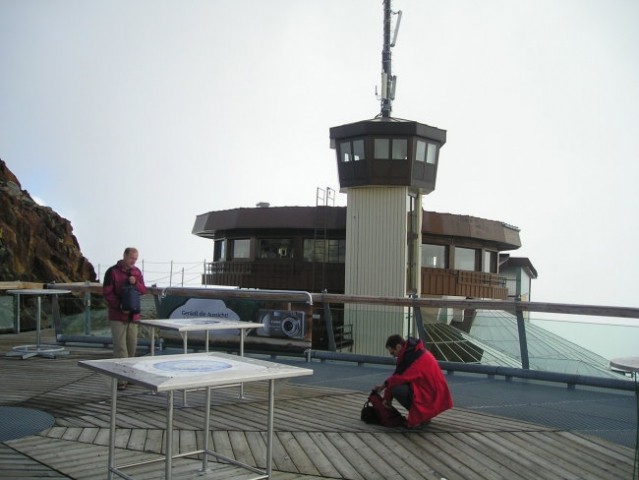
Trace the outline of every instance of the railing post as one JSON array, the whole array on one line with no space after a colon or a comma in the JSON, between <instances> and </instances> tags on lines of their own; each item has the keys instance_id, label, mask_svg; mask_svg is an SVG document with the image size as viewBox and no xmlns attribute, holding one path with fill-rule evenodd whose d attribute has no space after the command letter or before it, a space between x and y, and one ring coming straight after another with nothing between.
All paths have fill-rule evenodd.
<instances>
[{"instance_id":1,"label":"railing post","mask_svg":"<svg viewBox=\"0 0 639 480\"><path fill-rule=\"evenodd\" d=\"M14 323L14 329L15 333L19 334L20 332L20 327L21 321L20 314L21 316L20 305L20 295L14 295L13 298L13 307L14 315L13 319Z\"/></svg>"},{"instance_id":2,"label":"railing post","mask_svg":"<svg viewBox=\"0 0 639 480\"><path fill-rule=\"evenodd\" d=\"M517 320L518 332L520 346L520 350L522 369L528 370L530 368L529 363L529 357L528 353L526 333L524 316L523 311L520 307L516 306L515 308L515 312Z\"/></svg>"},{"instance_id":3,"label":"railing post","mask_svg":"<svg viewBox=\"0 0 639 480\"><path fill-rule=\"evenodd\" d=\"M90 284L89 280L84 283L87 287L87 289L84 294L84 307L85 311L84 318L84 335L91 335L91 293L89 289Z\"/></svg>"},{"instance_id":4,"label":"railing post","mask_svg":"<svg viewBox=\"0 0 639 480\"><path fill-rule=\"evenodd\" d=\"M425 343L427 341L427 337L424 326L421 312L421 308L417 305L413 305L413 310L416 327L420 340Z\"/></svg>"},{"instance_id":5,"label":"railing post","mask_svg":"<svg viewBox=\"0 0 639 480\"><path fill-rule=\"evenodd\" d=\"M56 341L62 334L62 328L60 310L59 299L59 295L55 295L51 296L51 309L52 321L54 332L55 337L56 335ZM37 299L40 301L40 298Z\"/></svg>"},{"instance_id":6,"label":"railing post","mask_svg":"<svg viewBox=\"0 0 639 480\"><path fill-rule=\"evenodd\" d=\"M161 306L161 300L164 296L164 294L161 295L153 295L154 302L156 313L156 317L160 318L159 317L160 310ZM157 284L153 284L151 288L157 288Z\"/></svg>"},{"instance_id":7,"label":"railing post","mask_svg":"<svg viewBox=\"0 0 639 480\"><path fill-rule=\"evenodd\" d=\"M328 340L328 350L335 352L336 350L336 344L333 326L332 315L330 309L330 303L323 303L325 323Z\"/></svg>"}]
</instances>

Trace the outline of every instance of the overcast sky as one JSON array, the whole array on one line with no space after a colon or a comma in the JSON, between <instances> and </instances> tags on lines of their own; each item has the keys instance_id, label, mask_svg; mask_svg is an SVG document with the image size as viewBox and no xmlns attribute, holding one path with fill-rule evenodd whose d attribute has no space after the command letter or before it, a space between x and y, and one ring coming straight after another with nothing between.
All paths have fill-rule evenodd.
<instances>
[{"instance_id":1,"label":"overcast sky","mask_svg":"<svg viewBox=\"0 0 639 480\"><path fill-rule=\"evenodd\" d=\"M196 215L215 210L254 206L263 200L274 206L315 205L317 187L339 189L334 151L329 148L329 127L375 117L381 109L374 93L381 72L382 0L0 0L0 155L30 194L71 221L84 255L103 270L119 258L125 246L136 245L146 262L201 262L212 257L212 242L190 234ZM502 221L519 227L523 247L512 255L529 257L540 275L533 285L533 301L637 306L639 258L633 249L639 237L639 27L639 3L635 0L418 0L394 0L393 9L404 11L392 65L399 82L392 115L447 129L448 141L442 150L436 191L424 198L425 209ZM346 205L346 196L338 193L336 204Z\"/></svg>"}]
</instances>

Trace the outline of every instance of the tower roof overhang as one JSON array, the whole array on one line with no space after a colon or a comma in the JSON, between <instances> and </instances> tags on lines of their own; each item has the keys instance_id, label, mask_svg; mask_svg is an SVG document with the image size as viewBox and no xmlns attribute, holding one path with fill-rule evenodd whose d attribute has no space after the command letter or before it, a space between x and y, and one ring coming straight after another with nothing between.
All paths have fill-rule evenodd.
<instances>
[{"instance_id":1,"label":"tower roof overhang","mask_svg":"<svg viewBox=\"0 0 639 480\"><path fill-rule=\"evenodd\" d=\"M331 148L335 147L335 140L359 136L378 135L417 136L434 140L438 142L442 145L446 143L446 131L438 128L414 121L404 119L376 117L375 118L329 128L329 134L331 142Z\"/></svg>"}]
</instances>

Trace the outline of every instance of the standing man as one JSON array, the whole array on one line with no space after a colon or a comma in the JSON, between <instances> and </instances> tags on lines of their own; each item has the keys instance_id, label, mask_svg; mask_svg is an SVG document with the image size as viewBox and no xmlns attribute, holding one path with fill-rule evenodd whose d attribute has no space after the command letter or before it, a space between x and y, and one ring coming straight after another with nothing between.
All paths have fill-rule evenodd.
<instances>
[{"instance_id":1,"label":"standing man","mask_svg":"<svg viewBox=\"0 0 639 480\"><path fill-rule=\"evenodd\" d=\"M445 379L436 359L424 346L421 340L413 338L405 340L399 335L392 335L387 339L386 347L390 354L396 358L396 368L393 374L382 384L373 388L378 392L384 391L383 397L384 405L390 406L394 397L408 410L406 426L410 428L427 422L432 418L453 406L452 397Z\"/></svg>"},{"instance_id":2,"label":"standing man","mask_svg":"<svg viewBox=\"0 0 639 480\"><path fill-rule=\"evenodd\" d=\"M136 248L129 247L124 250L123 258L105 272L103 286L103 295L108 305L108 317L112 330L114 358L126 358L135 356L137 344L139 314L123 310L121 306L121 293L124 285L131 284L142 296L147 292L142 273L135 265L138 258L138 252ZM118 389L126 389L127 383L123 381L118 383Z\"/></svg>"}]
</instances>

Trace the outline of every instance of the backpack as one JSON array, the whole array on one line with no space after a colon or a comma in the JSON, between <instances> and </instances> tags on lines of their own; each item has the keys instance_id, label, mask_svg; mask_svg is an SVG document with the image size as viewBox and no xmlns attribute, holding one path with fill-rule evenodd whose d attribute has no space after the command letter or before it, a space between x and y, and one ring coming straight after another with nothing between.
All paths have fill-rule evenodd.
<instances>
[{"instance_id":1,"label":"backpack","mask_svg":"<svg viewBox=\"0 0 639 480\"><path fill-rule=\"evenodd\" d=\"M395 427L404 425L404 419L400 412L394 407L387 408L383 404L382 398L374 389L370 394L362 409L360 417L365 423L376 424L387 427Z\"/></svg>"},{"instance_id":2,"label":"backpack","mask_svg":"<svg viewBox=\"0 0 639 480\"><path fill-rule=\"evenodd\" d=\"M130 269L127 273L127 280L123 285L121 289L120 296L120 307L122 311L128 311L130 315L135 315L141 313L141 302L140 295L138 291L135 287L135 285L131 285L128 281L128 277L130 276ZM113 273L111 273L112 277L113 279Z\"/></svg>"},{"instance_id":3,"label":"backpack","mask_svg":"<svg viewBox=\"0 0 639 480\"><path fill-rule=\"evenodd\" d=\"M127 284L122 287L120 300L121 310L128 311L131 315L135 315L141 313L141 304L140 295L134 285Z\"/></svg>"}]
</instances>

